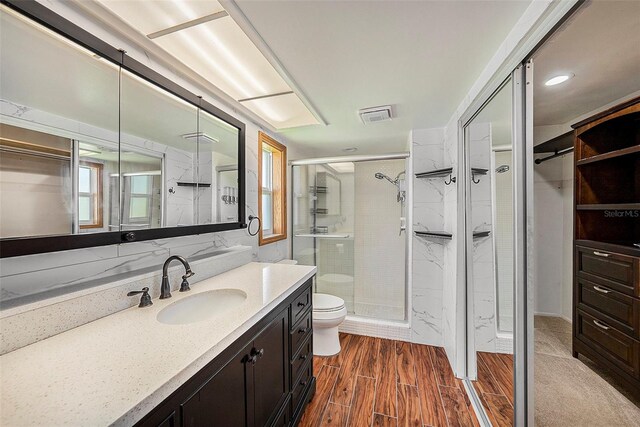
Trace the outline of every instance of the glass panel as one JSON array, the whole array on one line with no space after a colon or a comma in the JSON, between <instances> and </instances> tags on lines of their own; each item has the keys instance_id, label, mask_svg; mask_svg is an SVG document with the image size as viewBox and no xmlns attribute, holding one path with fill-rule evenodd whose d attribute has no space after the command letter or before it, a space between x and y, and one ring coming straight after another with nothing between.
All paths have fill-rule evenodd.
<instances>
[{"instance_id":1,"label":"glass panel","mask_svg":"<svg viewBox=\"0 0 640 427\"><path fill-rule=\"evenodd\" d=\"M346 162L312 165L294 166L292 173L292 196L293 257L301 264L317 266L315 292L333 294L343 299L349 313L359 316L395 321L406 320L406 254L407 236L401 229L405 215L405 177L406 164L404 160L386 160L382 161ZM393 183L376 178L379 173L390 177ZM380 247L380 241L385 242L384 247Z\"/></svg>"},{"instance_id":2,"label":"glass panel","mask_svg":"<svg viewBox=\"0 0 640 427\"><path fill-rule=\"evenodd\" d=\"M79 220L82 222L90 222L92 218L91 205L91 198L87 196L79 196Z\"/></svg>"},{"instance_id":3,"label":"glass panel","mask_svg":"<svg viewBox=\"0 0 640 427\"><path fill-rule=\"evenodd\" d=\"M263 192L262 195L262 215L261 215L263 223L263 232L267 234L271 234L273 230L273 211L272 194Z\"/></svg>"},{"instance_id":4,"label":"glass panel","mask_svg":"<svg viewBox=\"0 0 640 427\"><path fill-rule=\"evenodd\" d=\"M239 213L238 162L238 151L239 129L230 125L205 111L199 110L199 129L196 144L198 155L197 165L199 169L197 173L199 186L194 192L198 214L198 224L204 224L230 222L237 222L239 218Z\"/></svg>"},{"instance_id":5,"label":"glass panel","mask_svg":"<svg viewBox=\"0 0 640 427\"><path fill-rule=\"evenodd\" d=\"M472 262L471 271L467 284L473 303L469 308L469 316L474 320L467 334L469 341L468 345L475 350L475 357L469 360L469 378L479 383L477 388L481 390L488 385L483 384L483 370L492 369L496 377L513 378L513 354L514 348L513 325L514 280L513 261L514 222L513 218L512 125L512 101L513 85L510 79L496 94L465 129L465 147L468 153L467 171L471 180L469 197L471 209L467 229L471 229L473 245L467 248L468 254L467 259ZM509 404L507 410L512 412L513 408Z\"/></svg>"},{"instance_id":6,"label":"glass panel","mask_svg":"<svg viewBox=\"0 0 640 427\"><path fill-rule=\"evenodd\" d=\"M262 149L262 187L271 191L272 187L272 180L273 176L272 172L273 168L273 156L272 152Z\"/></svg>"},{"instance_id":7,"label":"glass panel","mask_svg":"<svg viewBox=\"0 0 640 427\"><path fill-rule=\"evenodd\" d=\"M132 196L130 204L130 218L135 218L137 219L142 218L146 218L148 215L148 205L149 201L147 197L138 197Z\"/></svg>"},{"instance_id":8,"label":"glass panel","mask_svg":"<svg viewBox=\"0 0 640 427\"><path fill-rule=\"evenodd\" d=\"M0 117L0 213L0 238L55 235L109 231L105 223L82 229L80 223L87 220L87 201L73 198L79 193L93 193L102 197L89 207L90 223L99 207L119 213L118 199L109 198L118 188L109 186L111 182L95 175L92 189L87 187L89 180L86 169L74 170L83 160L93 158L92 162L106 165L109 153L118 151L118 119L119 67L6 8L1 5L0 22L0 49L2 56L0 63L0 99L2 106Z\"/></svg>"},{"instance_id":9,"label":"glass panel","mask_svg":"<svg viewBox=\"0 0 640 427\"><path fill-rule=\"evenodd\" d=\"M78 189L80 193L91 193L91 170L86 167L79 167L79 187Z\"/></svg>"},{"instance_id":10,"label":"glass panel","mask_svg":"<svg viewBox=\"0 0 640 427\"><path fill-rule=\"evenodd\" d=\"M131 192L134 194L150 194L150 185L149 185L151 181L150 176L146 175L140 175L138 176L132 176L132 186Z\"/></svg>"},{"instance_id":11,"label":"glass panel","mask_svg":"<svg viewBox=\"0 0 640 427\"><path fill-rule=\"evenodd\" d=\"M198 191L194 186L197 181L197 154L198 108L180 99L136 76L123 70L122 77L121 115L121 143L120 166L123 210L122 223L122 230L146 228L171 227L186 225L194 225L196 221L196 202ZM147 221L132 221L130 214L135 211L129 206L134 204L132 194L151 194ZM151 188L143 192L138 191L136 178L144 176Z\"/></svg>"}]
</instances>

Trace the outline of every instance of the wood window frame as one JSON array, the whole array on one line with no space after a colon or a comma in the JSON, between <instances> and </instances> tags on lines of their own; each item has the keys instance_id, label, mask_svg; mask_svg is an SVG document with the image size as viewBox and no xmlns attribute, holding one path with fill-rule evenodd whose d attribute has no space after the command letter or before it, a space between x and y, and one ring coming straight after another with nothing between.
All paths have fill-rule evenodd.
<instances>
[{"instance_id":1,"label":"wood window frame","mask_svg":"<svg viewBox=\"0 0 640 427\"><path fill-rule=\"evenodd\" d=\"M103 171L104 165L100 163L89 162L85 161L80 161L78 165L90 168L95 170L96 178L96 191L92 193L93 211L93 215L94 221L89 224L79 224L79 229L91 229L102 228L104 227L103 214Z\"/></svg>"},{"instance_id":2,"label":"wood window frame","mask_svg":"<svg viewBox=\"0 0 640 427\"><path fill-rule=\"evenodd\" d=\"M272 212L273 233L265 236L261 227L259 233L259 244L260 246L286 239L287 237L287 179L286 175L287 161L287 148L263 132L259 131L258 140L258 211L260 216L262 216L262 196L263 192L262 179L262 153L264 145L268 146L273 155L272 170Z\"/></svg>"}]
</instances>

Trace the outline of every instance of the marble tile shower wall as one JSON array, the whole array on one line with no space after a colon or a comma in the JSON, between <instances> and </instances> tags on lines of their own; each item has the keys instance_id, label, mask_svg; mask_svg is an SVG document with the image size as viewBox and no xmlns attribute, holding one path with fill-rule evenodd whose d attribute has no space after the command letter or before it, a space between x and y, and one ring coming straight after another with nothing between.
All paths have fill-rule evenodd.
<instances>
[{"instance_id":1,"label":"marble tile shower wall","mask_svg":"<svg viewBox=\"0 0 640 427\"><path fill-rule=\"evenodd\" d=\"M442 313L444 269L444 257L445 249L450 242L445 240L419 237L413 235L412 240L413 251L412 260L412 283L411 338L413 342L439 346L443 345ZM443 178L419 179L411 177L413 188L413 231L441 231L445 229L444 200L446 188L455 186L445 186ZM412 131L411 157L414 174L447 167L444 157L444 129L423 129Z\"/></svg>"},{"instance_id":2,"label":"marble tile shower wall","mask_svg":"<svg viewBox=\"0 0 640 427\"><path fill-rule=\"evenodd\" d=\"M444 191L444 230L452 233L453 237L444 247L444 256L442 304L442 325L443 345L453 368L457 371L457 362L458 354L464 354L463 350L458 353L457 334L457 307L456 303L458 291L458 242L457 238L458 222L458 187L460 183L459 179L455 185L446 185ZM444 130L444 165L453 168L453 176L458 176L458 128L456 120L452 120Z\"/></svg>"},{"instance_id":3,"label":"marble tile shower wall","mask_svg":"<svg viewBox=\"0 0 640 427\"><path fill-rule=\"evenodd\" d=\"M475 345L475 351L496 352L496 292L494 274L493 249L491 236L473 239L473 274ZM473 232L486 231L495 232L492 228L491 173L476 177L477 183L472 183L471 189L472 219ZM474 123L469 126L470 161L474 168L491 169L491 125L487 123Z\"/></svg>"}]
</instances>

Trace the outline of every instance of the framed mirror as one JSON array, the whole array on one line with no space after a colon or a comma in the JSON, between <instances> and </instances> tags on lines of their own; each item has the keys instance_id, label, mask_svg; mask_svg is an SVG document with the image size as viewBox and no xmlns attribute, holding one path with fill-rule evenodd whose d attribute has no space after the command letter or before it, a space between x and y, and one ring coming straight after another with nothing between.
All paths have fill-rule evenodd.
<instances>
[{"instance_id":1,"label":"framed mirror","mask_svg":"<svg viewBox=\"0 0 640 427\"><path fill-rule=\"evenodd\" d=\"M0 258L244 228L244 223L244 124L176 84L35 2L10 2L3 2L0 27L3 57L0 73ZM221 176L222 170L234 172Z\"/></svg>"}]
</instances>

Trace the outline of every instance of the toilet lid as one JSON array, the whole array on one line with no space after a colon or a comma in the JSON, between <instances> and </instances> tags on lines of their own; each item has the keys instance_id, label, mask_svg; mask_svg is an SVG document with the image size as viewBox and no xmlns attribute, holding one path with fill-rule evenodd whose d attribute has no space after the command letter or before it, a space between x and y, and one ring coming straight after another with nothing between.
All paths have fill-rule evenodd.
<instances>
[{"instance_id":1,"label":"toilet lid","mask_svg":"<svg viewBox=\"0 0 640 427\"><path fill-rule=\"evenodd\" d=\"M319 312L336 311L341 310L344 306L344 300L336 296L327 294L315 293L313 295L313 310Z\"/></svg>"}]
</instances>

